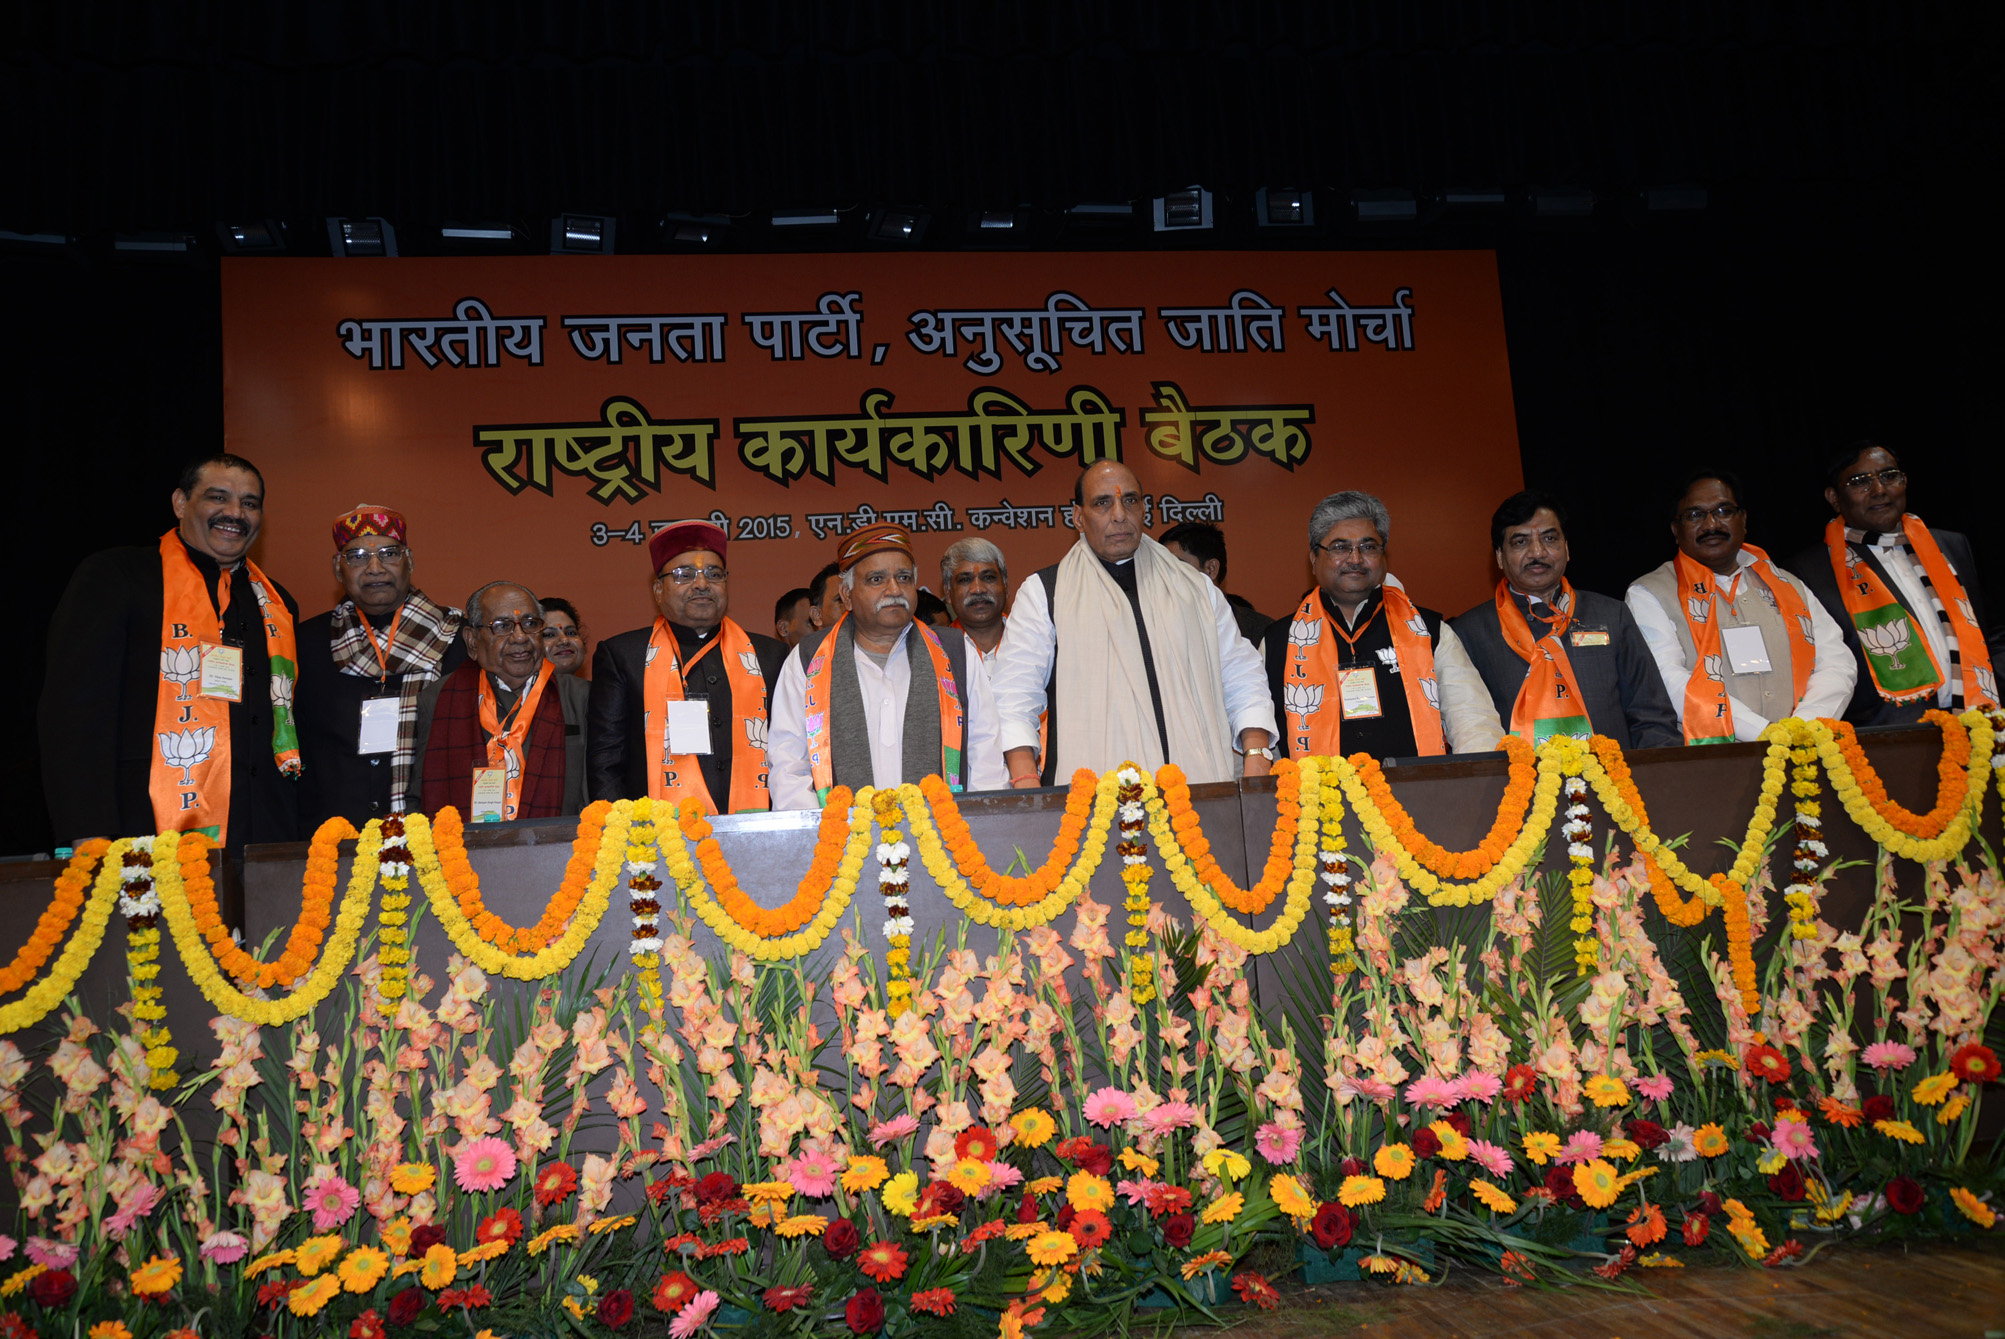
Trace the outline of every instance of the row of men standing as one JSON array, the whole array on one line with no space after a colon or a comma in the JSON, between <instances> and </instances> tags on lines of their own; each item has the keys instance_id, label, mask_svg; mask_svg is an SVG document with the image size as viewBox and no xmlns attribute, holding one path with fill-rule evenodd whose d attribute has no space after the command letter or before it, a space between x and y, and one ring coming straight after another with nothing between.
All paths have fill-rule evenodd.
<instances>
[{"instance_id":1,"label":"row of men standing","mask_svg":"<svg viewBox=\"0 0 2005 1339\"><path fill-rule=\"evenodd\" d=\"M918 577L911 536L889 525L844 538L830 623L791 649L730 619L726 536L705 521L672 525L651 538L655 622L601 643L591 681L556 671L543 654L544 608L525 585L494 581L456 610L423 594L401 515L361 506L335 522L333 567L349 598L312 621L247 558L263 516L263 481L248 461L222 456L190 466L173 498L178 524L155 545L96 554L77 570L50 631L50 671L39 715L46 786L59 840L163 828L207 828L230 844L292 839L332 814L357 822L407 806L505 819L573 814L589 800L648 794L724 811L811 807L834 785L890 784L936 771L968 791L1060 783L1075 769L1174 760L1197 782L1264 773L1277 753L1407 756L1491 750L1501 735L1606 734L1631 748L1752 738L1781 715L1842 716L1867 724L1914 720L1928 707L1996 704L1989 629L1965 538L1931 530L1906 510L1906 477L1888 451L1868 443L1833 465L1824 494L1835 511L1825 543L1783 570L1748 543L1737 481L1720 471L1694 476L1670 513L1677 555L1616 600L1571 588L1562 509L1535 492L1513 496L1494 515L1490 535L1502 578L1492 599L1451 620L1415 603L1390 570L1391 517L1375 497L1334 493L1311 512L1308 552L1316 583L1294 612L1252 640L1214 581L1142 532L1139 484L1126 466L1106 461L1080 474L1072 498L1080 538L1064 559L1022 580L1011 602L1005 556L984 541L962 541L942 564L949 602L967 621L942 630L914 621Z\"/></svg>"}]
</instances>

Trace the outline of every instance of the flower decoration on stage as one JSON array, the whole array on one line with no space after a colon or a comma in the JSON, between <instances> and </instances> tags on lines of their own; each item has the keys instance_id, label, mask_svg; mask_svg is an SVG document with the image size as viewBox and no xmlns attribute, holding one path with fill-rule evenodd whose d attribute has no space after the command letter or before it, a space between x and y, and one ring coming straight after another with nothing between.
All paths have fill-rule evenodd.
<instances>
[{"instance_id":1,"label":"flower decoration on stage","mask_svg":"<svg viewBox=\"0 0 2005 1339\"><path fill-rule=\"evenodd\" d=\"M899 812L896 791L875 791L869 799L882 837L876 848L879 885L886 917L882 927L889 948L886 957L886 988L887 1014L895 1021L910 1007L913 990L911 955L913 924L910 911L910 882L908 870L911 848L898 832Z\"/></svg>"},{"instance_id":2,"label":"flower decoration on stage","mask_svg":"<svg viewBox=\"0 0 2005 1339\"><path fill-rule=\"evenodd\" d=\"M660 973L660 952L662 948L659 927L660 902L658 896L663 883L653 873L658 857L655 802L645 796L634 801L625 854L632 936L627 949L636 966L637 985L643 1010L653 1017L660 1013L663 1001ZM673 821L675 814L671 808L667 816Z\"/></svg>"},{"instance_id":3,"label":"flower decoration on stage","mask_svg":"<svg viewBox=\"0 0 2005 1339\"><path fill-rule=\"evenodd\" d=\"M1142 834L1148 820L1143 801L1143 774L1131 761L1117 768L1119 840L1116 850L1123 862L1122 879L1126 891L1124 902L1129 928L1125 937L1125 965L1131 1000L1139 1006L1156 998L1154 967L1148 948L1150 938L1147 929L1150 907L1149 884L1151 873Z\"/></svg>"},{"instance_id":4,"label":"flower decoration on stage","mask_svg":"<svg viewBox=\"0 0 2005 1339\"><path fill-rule=\"evenodd\" d=\"M379 881L384 891L377 909L378 966L377 993L387 1003L387 1012L395 1015L397 1004L408 992L410 955L409 942L409 909L412 900L409 891L413 857L404 840L405 822L401 812L395 812L382 821L382 844L379 850Z\"/></svg>"},{"instance_id":5,"label":"flower decoration on stage","mask_svg":"<svg viewBox=\"0 0 2005 1339\"><path fill-rule=\"evenodd\" d=\"M149 1086L157 1090L171 1089L179 1081L173 1069L178 1057L165 1022L166 1014L159 977L161 903L152 870L154 838L142 836L128 845L120 859L119 911L126 918L130 988L137 1033L150 1073Z\"/></svg>"}]
</instances>

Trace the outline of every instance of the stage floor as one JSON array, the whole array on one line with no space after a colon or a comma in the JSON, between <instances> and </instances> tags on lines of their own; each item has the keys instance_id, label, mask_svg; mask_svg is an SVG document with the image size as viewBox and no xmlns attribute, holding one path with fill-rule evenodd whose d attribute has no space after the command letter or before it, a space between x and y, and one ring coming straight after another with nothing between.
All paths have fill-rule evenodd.
<instances>
[{"instance_id":1,"label":"stage floor","mask_svg":"<svg viewBox=\"0 0 2005 1339\"><path fill-rule=\"evenodd\" d=\"M1976 1339L2005 1334L2005 1248L1938 1247L1905 1253L1897 1249L1826 1249L1806 1268L1761 1269L1709 1268L1634 1270L1624 1277L1648 1288L1650 1296L1578 1288L1547 1290L1506 1287L1496 1276L1457 1271L1440 1286L1391 1288L1370 1284L1342 1284L1284 1291L1282 1307L1271 1314L1232 1310L1234 1339L1300 1339L1323 1335L1376 1339L1479 1339L1913 1339ZM1190 1339L1209 1331L1183 1330Z\"/></svg>"}]
</instances>

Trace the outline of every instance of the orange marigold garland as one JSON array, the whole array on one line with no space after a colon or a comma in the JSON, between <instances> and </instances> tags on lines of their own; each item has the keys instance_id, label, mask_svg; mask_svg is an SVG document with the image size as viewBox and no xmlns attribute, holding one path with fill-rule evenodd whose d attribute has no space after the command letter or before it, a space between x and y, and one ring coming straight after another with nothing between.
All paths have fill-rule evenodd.
<instances>
[{"instance_id":1,"label":"orange marigold garland","mask_svg":"<svg viewBox=\"0 0 2005 1339\"><path fill-rule=\"evenodd\" d=\"M1149 936L1147 929L1150 908L1149 883L1151 872L1142 838L1147 821L1144 800L1143 774L1131 763L1124 763L1118 774L1119 788L1117 792L1119 836L1118 850L1123 862L1122 879L1127 891L1124 904L1130 928L1126 935L1126 961L1131 999L1137 1004L1146 1004L1156 997L1153 959L1148 952Z\"/></svg>"},{"instance_id":2,"label":"orange marigold garland","mask_svg":"<svg viewBox=\"0 0 2005 1339\"><path fill-rule=\"evenodd\" d=\"M940 836L957 869L976 892L999 905L1017 907L1032 906L1052 894L1077 856L1092 812L1098 777L1088 768L1074 773L1059 832L1051 853L1043 865L1020 878L994 872L982 854L955 799L954 793L938 775L930 775L919 782L919 789L927 801ZM840 851L841 833L836 831L833 849ZM828 808L837 808L832 794Z\"/></svg>"},{"instance_id":3,"label":"orange marigold garland","mask_svg":"<svg viewBox=\"0 0 2005 1339\"><path fill-rule=\"evenodd\" d=\"M1854 727L1847 721L1830 723L1839 750L1859 788L1874 811L1893 828L1913 838L1927 840L1940 836L1963 807L1968 781L1966 771L1971 754L1969 737L1955 717L1942 710L1929 710L1921 719L1937 727L1943 738L1943 748L1937 764L1938 792L1934 808L1918 815L1892 800L1859 744Z\"/></svg>"},{"instance_id":4,"label":"orange marigold garland","mask_svg":"<svg viewBox=\"0 0 2005 1339\"><path fill-rule=\"evenodd\" d=\"M1361 753L1349 758L1370 798L1403 846L1422 866L1439 877L1466 880L1479 879L1496 865L1525 823L1536 784L1537 770L1535 749L1521 737L1507 734L1500 743L1509 760L1508 784L1490 833L1472 851L1452 852L1420 834L1410 816L1397 801L1377 760Z\"/></svg>"},{"instance_id":5,"label":"orange marigold garland","mask_svg":"<svg viewBox=\"0 0 2005 1339\"><path fill-rule=\"evenodd\" d=\"M332 925L340 842L356 837L356 831L345 819L337 816L321 824L310 844L302 886L302 909L277 960L266 964L238 944L220 915L207 856L212 844L203 833L184 833L180 847L181 870L195 920L221 968L242 986L269 989L276 987L290 988L314 967L327 929Z\"/></svg>"},{"instance_id":6,"label":"orange marigold garland","mask_svg":"<svg viewBox=\"0 0 2005 1339\"><path fill-rule=\"evenodd\" d=\"M1699 897L1682 898L1675 885L1646 852L1643 857L1645 870L1652 893L1660 911L1671 924L1682 927L1692 927L1703 921L1708 913L1708 904ZM1614 786L1618 798L1634 812L1639 829L1648 829L1648 815L1621 748L1611 739L1597 735L1589 742L1594 754Z\"/></svg>"},{"instance_id":7,"label":"orange marigold garland","mask_svg":"<svg viewBox=\"0 0 2005 1339\"><path fill-rule=\"evenodd\" d=\"M886 994L888 1015L895 1020L910 1007L914 986L910 952L913 927L909 904L909 862L911 851L897 826L901 818L894 789L875 793L872 805L883 839L878 845L879 881L887 918L883 927L888 942ZM823 816L835 808L833 794Z\"/></svg>"},{"instance_id":8,"label":"orange marigold garland","mask_svg":"<svg viewBox=\"0 0 2005 1339\"><path fill-rule=\"evenodd\" d=\"M1745 1012L1751 1020L1759 1014L1760 1001L1752 952L1752 935L1746 893L1740 884L1717 874L1712 876L1714 885L1721 893L1730 969Z\"/></svg>"},{"instance_id":9,"label":"orange marigold garland","mask_svg":"<svg viewBox=\"0 0 2005 1339\"><path fill-rule=\"evenodd\" d=\"M119 911L126 917L128 936L128 967L131 980L132 1014L150 1073L149 1086L157 1091L172 1088L177 1081L173 1068L178 1056L165 1023L166 1011L161 1001L164 992L158 984L161 933L159 927L161 904L152 875L152 837L136 838L122 857Z\"/></svg>"},{"instance_id":10,"label":"orange marigold garland","mask_svg":"<svg viewBox=\"0 0 2005 1339\"><path fill-rule=\"evenodd\" d=\"M740 927L761 938L775 938L791 934L815 919L835 881L846 841L853 795L849 788L839 786L831 789L823 808L812 861L793 898L777 908L762 908L743 892L697 800L684 800L680 813L680 830L693 845L696 858L717 902Z\"/></svg>"},{"instance_id":11,"label":"orange marigold garland","mask_svg":"<svg viewBox=\"0 0 2005 1339\"><path fill-rule=\"evenodd\" d=\"M99 838L84 842L75 849L63 873L57 878L51 903L41 914L35 929L10 962L0 969L0 994L9 994L24 988L35 980L68 930L87 900L93 882L92 869L110 846L109 841Z\"/></svg>"},{"instance_id":12,"label":"orange marigold garland","mask_svg":"<svg viewBox=\"0 0 2005 1339\"><path fill-rule=\"evenodd\" d=\"M383 843L378 852L379 882L385 891L378 906L378 995L389 1004L391 1012L408 991L408 965L411 959L409 948L408 911L412 900L408 891L413 859L404 838L404 820L400 811L383 819L381 830Z\"/></svg>"},{"instance_id":13,"label":"orange marigold garland","mask_svg":"<svg viewBox=\"0 0 2005 1339\"><path fill-rule=\"evenodd\" d=\"M1274 763L1272 771L1277 778L1277 818L1262 876L1254 886L1241 890L1217 863L1203 834L1184 773L1172 763L1157 770L1156 779L1179 844L1199 880L1226 906L1248 916L1261 914L1285 889L1294 869L1293 850L1300 824L1300 771L1294 759L1282 758Z\"/></svg>"},{"instance_id":14,"label":"orange marigold garland","mask_svg":"<svg viewBox=\"0 0 2005 1339\"><path fill-rule=\"evenodd\" d=\"M464 823L456 808L446 807L431 821L431 836L439 867L456 902L482 940L505 953L530 953L539 952L565 930L589 888L606 816L611 806L604 800L588 805L579 818L579 829L562 883L536 924L519 930L485 907L480 893L478 876L471 866L464 843Z\"/></svg>"}]
</instances>

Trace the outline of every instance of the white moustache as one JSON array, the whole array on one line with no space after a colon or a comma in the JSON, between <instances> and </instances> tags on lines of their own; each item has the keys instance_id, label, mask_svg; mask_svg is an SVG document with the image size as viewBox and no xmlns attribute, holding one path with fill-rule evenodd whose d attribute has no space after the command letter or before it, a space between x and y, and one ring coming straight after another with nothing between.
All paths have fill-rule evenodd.
<instances>
[{"instance_id":1,"label":"white moustache","mask_svg":"<svg viewBox=\"0 0 2005 1339\"><path fill-rule=\"evenodd\" d=\"M876 607L880 610L891 608L911 609L911 603L907 598L900 595L885 596Z\"/></svg>"}]
</instances>

